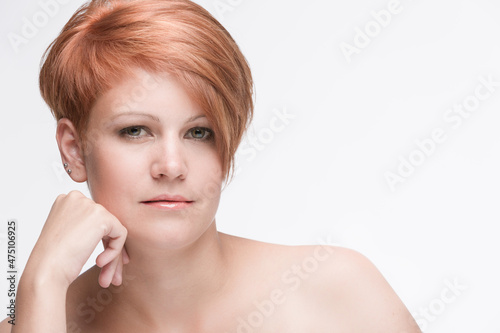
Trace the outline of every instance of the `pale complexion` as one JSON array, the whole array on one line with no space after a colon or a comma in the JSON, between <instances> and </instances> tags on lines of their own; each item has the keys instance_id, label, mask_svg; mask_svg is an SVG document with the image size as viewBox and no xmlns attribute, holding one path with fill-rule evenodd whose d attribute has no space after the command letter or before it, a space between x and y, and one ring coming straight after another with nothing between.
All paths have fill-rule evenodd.
<instances>
[{"instance_id":1,"label":"pale complexion","mask_svg":"<svg viewBox=\"0 0 500 333\"><path fill-rule=\"evenodd\" d=\"M213 141L216 137L206 116L171 75L137 71L136 75L120 82L98 99L91 112L84 144L71 122L64 119L59 122L57 136L62 158L72 169L71 177L78 182L88 181L92 201L76 191L57 199L29 260L20 284L18 324L13 332L29 332L34 327L42 331L68 332L235 332L419 332L408 311L375 267L364 257L353 251L337 247L315 246L289 247L263 243L218 233L215 220L223 182L222 167ZM181 195L191 202L185 209L170 210L148 204L161 194ZM103 238L108 247L95 266L77 278L78 272L99 241ZM4 321L0 326L0 332L9 332L10 326Z\"/></svg>"}]
</instances>

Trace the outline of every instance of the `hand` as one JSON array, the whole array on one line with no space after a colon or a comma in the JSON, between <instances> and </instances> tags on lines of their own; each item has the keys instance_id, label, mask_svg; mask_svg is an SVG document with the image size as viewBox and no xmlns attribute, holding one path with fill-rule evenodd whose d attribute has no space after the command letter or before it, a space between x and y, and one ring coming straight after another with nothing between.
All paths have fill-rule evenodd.
<instances>
[{"instance_id":1,"label":"hand","mask_svg":"<svg viewBox=\"0 0 500 333\"><path fill-rule=\"evenodd\" d=\"M128 263L129 258L124 245L127 234L126 228L119 222L117 218L108 211L101 205L88 198L78 191L73 191L66 195L59 195L55 201L33 251L27 266L35 267L35 272L49 272L50 276L68 286L77 278L81 270L96 247L102 239L105 250L96 258L96 264L101 268L99 283L104 289L111 284L120 285L122 281L122 265Z\"/></svg>"}]
</instances>

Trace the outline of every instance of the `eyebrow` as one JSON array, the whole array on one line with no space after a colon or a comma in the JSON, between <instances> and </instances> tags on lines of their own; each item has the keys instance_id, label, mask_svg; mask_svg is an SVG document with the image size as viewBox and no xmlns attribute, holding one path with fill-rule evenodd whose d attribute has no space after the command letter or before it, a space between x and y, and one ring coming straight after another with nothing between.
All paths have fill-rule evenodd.
<instances>
[{"instance_id":1,"label":"eyebrow","mask_svg":"<svg viewBox=\"0 0 500 333\"><path fill-rule=\"evenodd\" d=\"M160 120L158 117L151 115L147 113L137 112L131 111L129 112L121 113L111 118L111 122L118 118L124 116L128 116L132 115L146 117L150 118L156 122L160 122ZM197 119L201 118L205 118L207 117L203 114L198 114L200 115L194 115L187 119L185 123L189 123L193 122Z\"/></svg>"},{"instance_id":2,"label":"eyebrow","mask_svg":"<svg viewBox=\"0 0 500 333\"><path fill-rule=\"evenodd\" d=\"M149 114L145 113L130 111L128 112L120 113L111 117L109 121L113 121L117 119L118 118L125 116L138 116L150 118L155 121L158 122L160 121L159 118Z\"/></svg>"},{"instance_id":3,"label":"eyebrow","mask_svg":"<svg viewBox=\"0 0 500 333\"><path fill-rule=\"evenodd\" d=\"M201 115L196 115L191 117L187 119L186 123L190 123L195 121L197 119L205 117L203 118L205 118L207 117L203 114L199 114Z\"/></svg>"}]
</instances>

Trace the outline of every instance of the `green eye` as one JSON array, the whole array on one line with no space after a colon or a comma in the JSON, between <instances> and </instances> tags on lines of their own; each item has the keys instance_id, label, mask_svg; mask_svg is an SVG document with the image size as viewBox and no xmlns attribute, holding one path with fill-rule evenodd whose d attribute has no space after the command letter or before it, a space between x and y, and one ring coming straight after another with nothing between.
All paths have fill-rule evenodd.
<instances>
[{"instance_id":1,"label":"green eye","mask_svg":"<svg viewBox=\"0 0 500 333\"><path fill-rule=\"evenodd\" d=\"M189 132L194 139L197 140L207 140L211 139L213 133L210 129L202 127L198 127L191 129Z\"/></svg>"},{"instance_id":2,"label":"green eye","mask_svg":"<svg viewBox=\"0 0 500 333\"><path fill-rule=\"evenodd\" d=\"M136 136L140 135L142 129L141 129L137 127L131 127L133 128L128 128L126 132L128 132L126 133L132 136Z\"/></svg>"},{"instance_id":3,"label":"green eye","mask_svg":"<svg viewBox=\"0 0 500 333\"><path fill-rule=\"evenodd\" d=\"M204 137L204 135L206 132L205 130L200 128L196 128L195 130L194 128L192 132L194 137L199 139Z\"/></svg>"},{"instance_id":4,"label":"green eye","mask_svg":"<svg viewBox=\"0 0 500 333\"><path fill-rule=\"evenodd\" d=\"M139 126L133 126L122 129L120 132L121 135L124 136L136 138L143 136L146 134L146 130L143 127Z\"/></svg>"}]
</instances>

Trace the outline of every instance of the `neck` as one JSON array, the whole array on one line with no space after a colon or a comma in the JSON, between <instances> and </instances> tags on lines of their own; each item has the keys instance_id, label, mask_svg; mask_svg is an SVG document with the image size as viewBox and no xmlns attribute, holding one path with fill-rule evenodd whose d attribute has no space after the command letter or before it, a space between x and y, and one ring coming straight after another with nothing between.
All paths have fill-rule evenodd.
<instances>
[{"instance_id":1,"label":"neck","mask_svg":"<svg viewBox=\"0 0 500 333\"><path fill-rule=\"evenodd\" d=\"M130 307L130 310L153 325L159 327L168 322L170 327L174 323L181 324L192 321L195 317L202 318L206 309L211 309L224 289L229 275L229 251L225 237L217 232L214 222L204 234L195 242L181 249L171 250L162 250L136 247L127 245L127 250L131 259L129 264L125 265L123 272L124 279L127 284L119 295L121 305Z\"/></svg>"}]
</instances>

